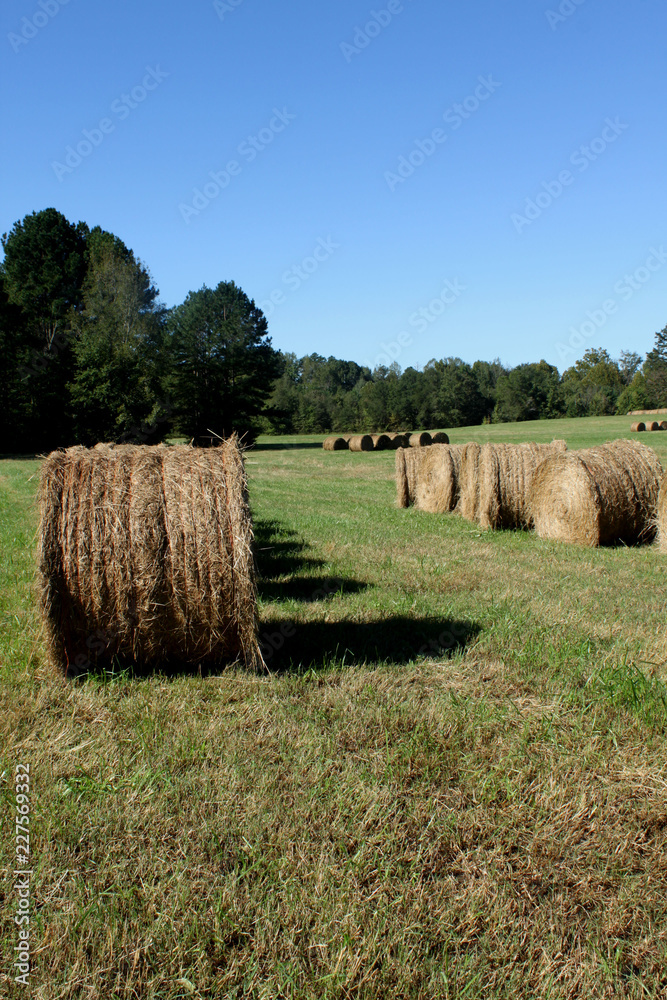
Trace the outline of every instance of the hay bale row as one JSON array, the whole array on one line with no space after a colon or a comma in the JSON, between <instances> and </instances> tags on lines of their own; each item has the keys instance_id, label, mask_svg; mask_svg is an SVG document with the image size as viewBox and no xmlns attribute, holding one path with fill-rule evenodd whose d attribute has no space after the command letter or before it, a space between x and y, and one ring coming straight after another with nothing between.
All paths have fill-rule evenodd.
<instances>
[{"instance_id":1,"label":"hay bale row","mask_svg":"<svg viewBox=\"0 0 667 1000\"><path fill-rule=\"evenodd\" d=\"M597 447L550 457L538 469L533 479L529 503L537 534L541 537L592 546L622 542L628 544L651 540L655 532L655 515L663 469L656 453L650 448L638 442L621 439Z\"/></svg>"},{"instance_id":2,"label":"hay bale row","mask_svg":"<svg viewBox=\"0 0 667 1000\"><path fill-rule=\"evenodd\" d=\"M412 434L405 432L391 434L357 435L346 438L333 435L326 438L323 444L324 450L334 451L348 449L352 451L378 451L412 447L425 447L433 443L446 444L450 441L446 432L435 432L432 436L427 432L423 432Z\"/></svg>"},{"instance_id":3,"label":"hay bale row","mask_svg":"<svg viewBox=\"0 0 667 1000\"><path fill-rule=\"evenodd\" d=\"M40 600L50 658L64 672L77 673L93 665L109 665L116 656L150 667L165 663L214 664L239 659L253 669L263 665L258 643L252 536L243 459L236 436L213 448L127 446L71 449L52 453L43 463L41 475L39 549Z\"/></svg>"},{"instance_id":4,"label":"hay bale row","mask_svg":"<svg viewBox=\"0 0 667 1000\"><path fill-rule=\"evenodd\" d=\"M667 419L659 422L655 421L641 422L636 422L631 425L631 432L656 431L661 430L659 431L667 430Z\"/></svg>"}]
</instances>

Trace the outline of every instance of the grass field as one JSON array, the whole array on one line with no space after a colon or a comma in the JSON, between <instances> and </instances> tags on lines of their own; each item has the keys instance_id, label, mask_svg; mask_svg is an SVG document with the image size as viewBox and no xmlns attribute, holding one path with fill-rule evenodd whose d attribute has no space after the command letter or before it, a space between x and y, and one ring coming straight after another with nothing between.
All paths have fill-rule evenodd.
<instances>
[{"instance_id":1,"label":"grass field","mask_svg":"<svg viewBox=\"0 0 667 1000\"><path fill-rule=\"evenodd\" d=\"M0 699L3 893L0 993L9 998L340 998L667 998L667 634L666 558L650 547L585 550L540 540L527 533L483 533L463 519L395 508L394 454L323 453L319 438L263 438L247 457L260 572L261 634L270 674L259 678L231 669L218 674L132 677L123 672L71 682L54 675L45 664L33 596L37 459L0 462ZM17 901L14 886L14 767L22 762L31 768L31 972L29 990L11 982ZM540 422L453 430L451 442L566 439L571 449L629 435L629 417ZM667 469L667 433L638 436L658 451Z\"/></svg>"}]
</instances>

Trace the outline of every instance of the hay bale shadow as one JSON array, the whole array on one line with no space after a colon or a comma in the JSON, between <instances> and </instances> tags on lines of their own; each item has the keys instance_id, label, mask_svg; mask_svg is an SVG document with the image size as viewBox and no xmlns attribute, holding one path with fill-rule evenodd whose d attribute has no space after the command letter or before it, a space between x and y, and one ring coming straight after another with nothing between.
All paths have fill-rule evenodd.
<instances>
[{"instance_id":1,"label":"hay bale shadow","mask_svg":"<svg viewBox=\"0 0 667 1000\"><path fill-rule=\"evenodd\" d=\"M416 619L403 616L395 616L372 622L329 621L325 622L278 622L260 625L259 641L262 653L270 673L301 672L305 670L322 670L337 664L360 665L366 663L380 663L390 665L404 664L423 656L446 659L465 648L481 631L481 626L475 622L443 618Z\"/></svg>"},{"instance_id":2,"label":"hay bale shadow","mask_svg":"<svg viewBox=\"0 0 667 1000\"><path fill-rule=\"evenodd\" d=\"M265 596L263 588L267 583L285 575L303 573L307 568L316 569L324 565L323 560L304 555L311 547L299 534L276 520L268 520L256 519L254 523L254 548L255 562L258 578L258 590L261 596Z\"/></svg>"}]
</instances>

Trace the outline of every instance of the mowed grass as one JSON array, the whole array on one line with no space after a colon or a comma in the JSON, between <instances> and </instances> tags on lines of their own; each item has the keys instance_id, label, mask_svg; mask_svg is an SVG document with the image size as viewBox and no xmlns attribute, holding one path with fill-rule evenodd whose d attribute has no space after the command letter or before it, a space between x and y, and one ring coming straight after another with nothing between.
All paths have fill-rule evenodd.
<instances>
[{"instance_id":1,"label":"mowed grass","mask_svg":"<svg viewBox=\"0 0 667 1000\"><path fill-rule=\"evenodd\" d=\"M667 711L665 559L652 547L585 550L541 541L528 533L483 533L460 518L396 509L392 454L323 453L320 438L263 439L247 457L258 552L262 642L270 672L261 678L231 669L214 676L100 676L73 683L54 675L45 664L33 596L36 460L0 462L0 623L3 828L2 995L26 996L9 976L15 942L13 879L13 776L16 763L30 763L32 774L32 995L39 998L180 997L293 998L578 998L667 996ZM565 439L574 448L629 434L629 417L484 427L450 432L452 441ZM658 449L667 468L667 434L638 437Z\"/></svg>"}]
</instances>

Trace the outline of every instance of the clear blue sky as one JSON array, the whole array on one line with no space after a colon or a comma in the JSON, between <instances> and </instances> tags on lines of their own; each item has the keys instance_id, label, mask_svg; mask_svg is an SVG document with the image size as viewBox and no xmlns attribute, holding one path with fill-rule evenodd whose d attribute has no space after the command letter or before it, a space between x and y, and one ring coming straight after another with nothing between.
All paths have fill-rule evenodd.
<instances>
[{"instance_id":1,"label":"clear blue sky","mask_svg":"<svg viewBox=\"0 0 667 1000\"><path fill-rule=\"evenodd\" d=\"M313 352L369 363L379 360L386 344L402 368L453 354L469 361L499 357L508 365L544 358L563 370L592 346L647 352L667 318L667 230L665 110L667 11L663 0L561 0L557 2L399 0L273 3L268 0L114 3L95 0L5 0L2 12L3 159L1 232L33 210L54 206L68 217L114 231L147 264L167 306L181 302L190 290L232 279L266 309L274 346L300 355ZM195 187L213 197L195 201Z\"/></svg>"}]
</instances>

